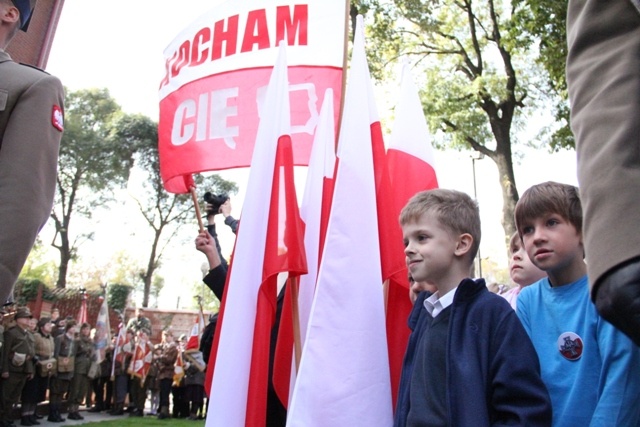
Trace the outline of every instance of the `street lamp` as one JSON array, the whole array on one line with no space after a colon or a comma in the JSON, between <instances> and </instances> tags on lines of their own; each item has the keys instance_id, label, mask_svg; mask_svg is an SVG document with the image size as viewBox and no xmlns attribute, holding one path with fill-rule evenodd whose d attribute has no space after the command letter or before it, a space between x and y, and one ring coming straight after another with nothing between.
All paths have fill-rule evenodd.
<instances>
[{"instance_id":1,"label":"street lamp","mask_svg":"<svg viewBox=\"0 0 640 427\"><path fill-rule=\"evenodd\" d=\"M476 160L481 160L484 158L484 154L476 151L474 151L471 155L472 164L473 180L474 197L477 203L478 200L477 193L476 171L475 164ZM481 256L480 247L478 247L477 258L477 265L478 277L482 277L482 273Z\"/></svg>"}]
</instances>

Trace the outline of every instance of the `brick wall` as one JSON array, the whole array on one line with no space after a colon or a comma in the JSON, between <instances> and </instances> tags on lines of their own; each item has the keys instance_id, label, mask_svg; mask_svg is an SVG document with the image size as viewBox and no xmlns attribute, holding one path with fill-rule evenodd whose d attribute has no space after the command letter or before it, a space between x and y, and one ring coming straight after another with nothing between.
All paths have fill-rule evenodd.
<instances>
[{"instance_id":1,"label":"brick wall","mask_svg":"<svg viewBox=\"0 0 640 427\"><path fill-rule=\"evenodd\" d=\"M46 66L62 9L64 4L64 0L38 0L35 7L27 33L19 30L17 35L13 38L6 50L15 62L23 63L35 66L42 69L46 69Z\"/></svg>"},{"instance_id":2,"label":"brick wall","mask_svg":"<svg viewBox=\"0 0 640 427\"><path fill-rule=\"evenodd\" d=\"M151 340L154 343L159 343L161 340L161 334L164 329L171 328L176 339L182 334L189 336L191 329L195 322L199 312L195 310L170 310L146 308L140 308L141 314L149 319L152 325ZM126 308L125 313L126 323L131 318L135 316L135 308ZM209 312L204 312L205 322L206 324L208 321Z\"/></svg>"}]
</instances>

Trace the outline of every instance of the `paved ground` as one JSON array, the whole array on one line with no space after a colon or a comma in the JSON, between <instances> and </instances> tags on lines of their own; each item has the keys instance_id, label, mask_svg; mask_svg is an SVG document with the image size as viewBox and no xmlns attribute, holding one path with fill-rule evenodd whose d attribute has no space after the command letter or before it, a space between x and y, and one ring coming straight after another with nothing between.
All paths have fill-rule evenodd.
<instances>
[{"instance_id":1,"label":"paved ground","mask_svg":"<svg viewBox=\"0 0 640 427\"><path fill-rule=\"evenodd\" d=\"M65 418L65 422L57 423L47 421L47 416L38 420L41 427L50 427L55 426L59 427L80 425L88 423L110 420L116 420L129 417L128 412L121 416L114 416L110 415L105 411L97 413L91 413L82 407L80 410L80 415L84 417L84 420L71 420L67 418L68 414L64 413L60 414ZM20 426L20 419L14 420L15 426ZM144 417L150 417L149 415Z\"/></svg>"},{"instance_id":2,"label":"paved ground","mask_svg":"<svg viewBox=\"0 0 640 427\"><path fill-rule=\"evenodd\" d=\"M55 426L59 427L80 425L95 422L115 420L126 418L129 418L129 414L125 412L125 414L120 416L115 416L111 415L106 411L95 413L86 411L89 409L81 405L80 410L80 415L84 417L84 420L72 420L68 419L68 412L61 413L61 417L65 418L65 422L56 423L47 421L47 417L48 415L46 407L39 408L40 415L44 415L44 418L38 420L40 423L40 427L50 427ZM146 414L150 412L149 400L147 399L144 413ZM14 423L17 427L20 426L20 420L21 419L14 417ZM145 418L152 417L151 415L145 415Z\"/></svg>"}]
</instances>

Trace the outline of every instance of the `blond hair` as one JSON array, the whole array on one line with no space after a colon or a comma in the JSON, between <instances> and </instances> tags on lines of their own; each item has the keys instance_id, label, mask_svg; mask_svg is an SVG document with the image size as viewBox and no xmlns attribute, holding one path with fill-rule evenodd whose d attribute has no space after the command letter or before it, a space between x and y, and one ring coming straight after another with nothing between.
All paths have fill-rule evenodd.
<instances>
[{"instance_id":1,"label":"blond hair","mask_svg":"<svg viewBox=\"0 0 640 427\"><path fill-rule=\"evenodd\" d=\"M468 253L470 262L475 258L480 244L481 232L479 209L477 202L465 193L459 191L447 189L435 189L420 192L414 195L400 213L400 224L405 225L419 220L423 215L428 214L432 216L453 236L458 236L465 233L471 235L473 242Z\"/></svg>"}]
</instances>

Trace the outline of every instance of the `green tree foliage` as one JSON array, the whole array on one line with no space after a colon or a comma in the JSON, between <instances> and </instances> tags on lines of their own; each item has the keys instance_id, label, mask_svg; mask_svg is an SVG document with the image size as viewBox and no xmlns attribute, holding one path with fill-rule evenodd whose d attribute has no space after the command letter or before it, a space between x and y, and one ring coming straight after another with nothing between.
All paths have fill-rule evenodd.
<instances>
[{"instance_id":1,"label":"green tree foliage","mask_svg":"<svg viewBox=\"0 0 640 427\"><path fill-rule=\"evenodd\" d=\"M153 235L150 246L150 251L146 267L140 276L144 284L142 307L148 307L154 281L154 273L160 266L163 253L170 243L179 232L182 225L193 224L195 231L196 211L190 194L170 194L164 188L160 174L158 147L157 124L145 117L140 116L124 117L114 128L115 132L115 137L124 140L131 139L131 135L136 135L137 144L136 168L141 177L138 181L141 187L133 196L142 215L152 231ZM216 193L236 194L238 189L236 184L225 180L216 174L205 177L200 175L195 177L196 188L203 188ZM161 289L162 281L156 285L156 294Z\"/></svg>"},{"instance_id":2,"label":"green tree foliage","mask_svg":"<svg viewBox=\"0 0 640 427\"><path fill-rule=\"evenodd\" d=\"M193 296L191 304L191 308L197 310L199 309L201 304L204 312L210 312L215 313L219 311L220 306L220 302L213 292L201 281L194 283L191 288L191 292Z\"/></svg>"},{"instance_id":3,"label":"green tree foliage","mask_svg":"<svg viewBox=\"0 0 640 427\"><path fill-rule=\"evenodd\" d=\"M14 290L15 302L19 305L26 305L28 301L36 301L39 292L42 292L42 299L49 301L56 301L57 298L50 288L42 281L38 279L30 279L20 278L16 284L15 291Z\"/></svg>"},{"instance_id":4,"label":"green tree foliage","mask_svg":"<svg viewBox=\"0 0 640 427\"><path fill-rule=\"evenodd\" d=\"M108 306L113 309L120 312L120 313L124 313L124 309L126 308L129 296L133 289L131 286L120 284L114 283L116 284L108 284L107 290Z\"/></svg>"},{"instance_id":5,"label":"green tree foliage","mask_svg":"<svg viewBox=\"0 0 640 427\"><path fill-rule=\"evenodd\" d=\"M47 250L40 238L38 237L20 274L20 279L29 280L38 280L51 286L55 281L57 271L56 266L56 262L53 260L47 259Z\"/></svg>"},{"instance_id":6,"label":"green tree foliage","mask_svg":"<svg viewBox=\"0 0 640 427\"><path fill-rule=\"evenodd\" d=\"M550 103L556 103L553 112L556 122L544 128L544 132L549 135L549 146L551 150L556 151L563 148L575 148L575 140L569 126L569 117L568 96L566 80L566 60L567 56L566 27L567 0L513 0L513 18L510 30L517 37L528 37L537 43L538 51L537 62L547 71L547 93Z\"/></svg>"},{"instance_id":7,"label":"green tree foliage","mask_svg":"<svg viewBox=\"0 0 640 427\"><path fill-rule=\"evenodd\" d=\"M460 150L473 150L490 158L497 166L503 199L502 225L508 237L515 231L513 216L514 207L519 197L516 185L513 166L513 149L517 133L546 98L540 88L544 86L545 70L537 64L533 35L518 33L516 20L508 2L497 2L493 0L463 0L451 2L435 0L361 0L354 3L359 13L366 13L371 25L366 29L368 36L368 53L373 75L382 78L389 72L389 65L402 57L408 57L423 89L421 95L426 116L438 148L447 147Z\"/></svg>"},{"instance_id":8,"label":"green tree foliage","mask_svg":"<svg viewBox=\"0 0 640 427\"><path fill-rule=\"evenodd\" d=\"M60 261L56 286L63 289L66 285L69 263L76 258L79 245L88 239L92 239L94 233L71 233L71 220L78 215L90 218L96 207L102 206L112 200L113 189L121 188L126 184L133 161L134 147L124 142L111 138L112 127L115 120L123 114L119 106L106 89L88 89L74 92L67 91L65 103L65 131L62 137L57 182L57 192L52 216L55 226L55 235L52 244L60 253Z\"/></svg>"}]
</instances>

